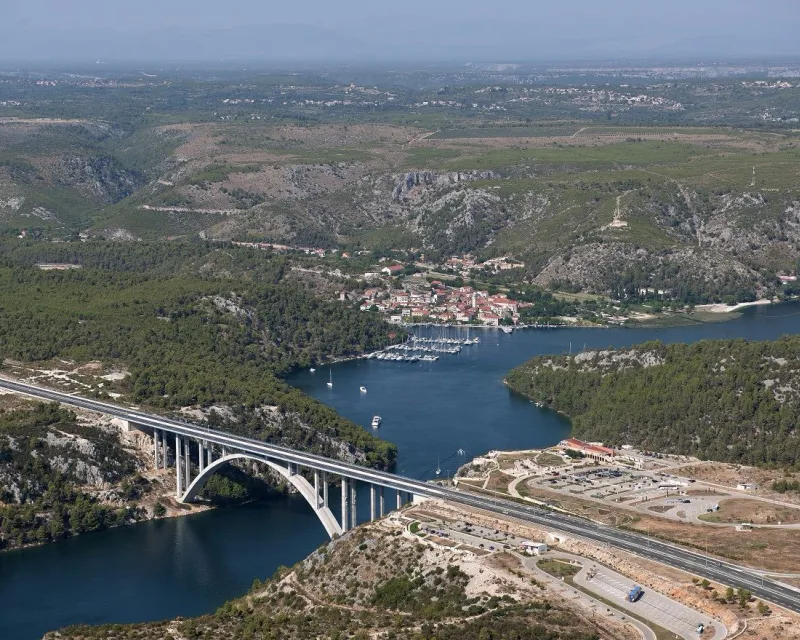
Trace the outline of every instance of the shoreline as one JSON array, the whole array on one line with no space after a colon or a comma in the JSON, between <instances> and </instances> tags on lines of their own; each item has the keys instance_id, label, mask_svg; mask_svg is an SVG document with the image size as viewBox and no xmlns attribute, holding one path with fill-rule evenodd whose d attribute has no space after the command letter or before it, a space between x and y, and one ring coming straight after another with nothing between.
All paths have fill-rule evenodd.
<instances>
[{"instance_id":1,"label":"shoreline","mask_svg":"<svg viewBox=\"0 0 800 640\"><path fill-rule=\"evenodd\" d=\"M701 305L696 305L695 310L703 311L709 313L718 313L722 314L729 313L753 306L762 306L766 305L779 304L781 301L774 301L771 299L761 299L751 302L743 302L730 305L723 303L717 303Z\"/></svg>"},{"instance_id":2,"label":"shoreline","mask_svg":"<svg viewBox=\"0 0 800 640\"><path fill-rule=\"evenodd\" d=\"M685 313L660 313L651 317L638 319L630 318L618 324L604 324L571 322L555 325L513 325L513 331L532 330L586 329L629 329L648 328L657 329L686 326L688 319L697 324L711 324L736 319L733 315L725 316L749 307L757 306L778 305L784 302L790 302L795 299L781 300L762 299L752 302L744 302L733 305L718 303L696 305L693 312ZM459 324L444 324L428 322L419 323L403 323L397 326L407 330L416 327L427 327L462 330L466 328L471 329L502 331L502 326ZM358 360L367 359L368 353L335 357L316 364L317 368ZM694 317L696 312L714 314L719 320L713 320Z\"/></svg>"}]
</instances>

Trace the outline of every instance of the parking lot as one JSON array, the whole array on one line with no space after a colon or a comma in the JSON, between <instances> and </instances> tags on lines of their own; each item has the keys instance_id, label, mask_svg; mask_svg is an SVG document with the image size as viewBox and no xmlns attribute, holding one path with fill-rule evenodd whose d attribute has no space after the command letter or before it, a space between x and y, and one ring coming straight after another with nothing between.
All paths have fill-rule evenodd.
<instances>
[{"instance_id":1,"label":"parking lot","mask_svg":"<svg viewBox=\"0 0 800 640\"><path fill-rule=\"evenodd\" d=\"M528 481L532 486L565 493L573 496L607 502L647 511L651 514L686 521L697 521L697 517L716 508L719 500L726 495L711 492L707 495L697 495L701 486L688 479L678 478L662 472L642 471L603 466L602 467L577 469L571 472L551 472Z\"/></svg>"},{"instance_id":2,"label":"parking lot","mask_svg":"<svg viewBox=\"0 0 800 640\"><path fill-rule=\"evenodd\" d=\"M515 549L521 541L518 537L498 529L494 530L479 526L466 522L459 522L446 525L438 522L421 522L419 527L421 531L447 539L491 552Z\"/></svg>"},{"instance_id":3,"label":"parking lot","mask_svg":"<svg viewBox=\"0 0 800 640\"><path fill-rule=\"evenodd\" d=\"M583 572L582 579L576 579L577 583L582 584L599 595L613 602L621 608L636 614L684 637L718 638L722 635L714 636L714 622L707 617L653 591L645 590L644 595L635 603L628 602L627 596L633 586L630 580L605 568L591 569L587 572ZM702 622L706 628L702 635L697 633L697 626Z\"/></svg>"}]
</instances>

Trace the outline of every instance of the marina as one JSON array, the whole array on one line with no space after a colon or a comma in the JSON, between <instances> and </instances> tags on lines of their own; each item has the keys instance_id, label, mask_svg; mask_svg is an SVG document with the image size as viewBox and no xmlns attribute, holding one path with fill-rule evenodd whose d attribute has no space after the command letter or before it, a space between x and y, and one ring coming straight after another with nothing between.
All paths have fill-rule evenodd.
<instances>
[{"instance_id":1,"label":"marina","mask_svg":"<svg viewBox=\"0 0 800 640\"><path fill-rule=\"evenodd\" d=\"M400 362L434 362L438 360L440 355L446 354L453 355L461 352L463 347L478 345L482 340L476 336L471 337L467 328L466 337L461 337L459 327L452 331L447 327L441 327L438 331L434 329L427 335L411 333L406 341L366 355L365 359L373 359Z\"/></svg>"}]
</instances>

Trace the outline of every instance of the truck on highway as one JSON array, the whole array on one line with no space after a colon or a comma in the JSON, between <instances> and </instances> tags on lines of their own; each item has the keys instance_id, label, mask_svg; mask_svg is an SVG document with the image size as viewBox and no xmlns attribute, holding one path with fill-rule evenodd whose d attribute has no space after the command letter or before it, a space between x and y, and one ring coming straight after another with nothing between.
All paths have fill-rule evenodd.
<instances>
[{"instance_id":1,"label":"truck on highway","mask_svg":"<svg viewBox=\"0 0 800 640\"><path fill-rule=\"evenodd\" d=\"M641 586L635 585L629 592L627 596L628 601L632 603L636 602L645 594Z\"/></svg>"}]
</instances>

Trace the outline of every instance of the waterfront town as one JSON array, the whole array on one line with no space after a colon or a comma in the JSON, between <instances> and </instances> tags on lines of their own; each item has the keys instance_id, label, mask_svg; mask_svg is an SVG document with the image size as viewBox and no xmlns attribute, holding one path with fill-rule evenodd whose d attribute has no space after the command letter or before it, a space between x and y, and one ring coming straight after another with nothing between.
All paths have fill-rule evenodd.
<instances>
[{"instance_id":1,"label":"waterfront town","mask_svg":"<svg viewBox=\"0 0 800 640\"><path fill-rule=\"evenodd\" d=\"M369 288L364 292L361 310L375 309L387 315L390 322L397 324L419 322L458 323L470 323L493 326L518 324L519 318L519 309L529 303L519 302L508 298L501 294L490 295L487 290L477 290L470 286L451 287L436 279L429 283L423 278L411 277L404 282L403 288L386 290L376 287Z\"/></svg>"},{"instance_id":2,"label":"waterfront town","mask_svg":"<svg viewBox=\"0 0 800 640\"><path fill-rule=\"evenodd\" d=\"M431 273L443 273L455 278L473 278L479 273L492 273L524 268L525 264L507 256L478 261L472 255L450 256L440 264L425 261L424 255L418 260L411 263L413 273L408 274L408 264L381 258L378 265L360 276L370 285L362 293L352 294L340 293L340 299L355 298L361 301L361 311L376 310L384 314L391 323L397 324L430 322L452 324L471 324L487 326L516 325L520 319L519 310L531 304L513 300L502 294L467 286L453 286L442 280L425 276ZM270 243L235 242L236 245L280 252L296 252L321 258L329 254L337 254L345 260L350 258L349 252L327 251L323 248L292 246Z\"/></svg>"}]
</instances>

